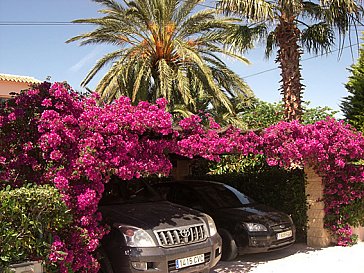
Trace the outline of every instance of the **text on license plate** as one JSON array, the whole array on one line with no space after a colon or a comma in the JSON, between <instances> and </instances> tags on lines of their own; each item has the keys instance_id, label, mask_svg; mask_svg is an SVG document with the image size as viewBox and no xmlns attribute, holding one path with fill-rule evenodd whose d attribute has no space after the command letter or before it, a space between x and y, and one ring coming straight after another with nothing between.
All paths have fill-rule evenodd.
<instances>
[{"instance_id":1,"label":"text on license plate","mask_svg":"<svg viewBox=\"0 0 364 273\"><path fill-rule=\"evenodd\" d=\"M277 240L284 239L292 236L292 230L287 230L289 231L282 232L277 234Z\"/></svg>"},{"instance_id":2,"label":"text on license plate","mask_svg":"<svg viewBox=\"0 0 364 273\"><path fill-rule=\"evenodd\" d=\"M178 269L194 265L202 263L204 263L204 254L199 254L201 255L197 255L185 258L179 259L178 258L175 262L176 266L176 269Z\"/></svg>"}]
</instances>

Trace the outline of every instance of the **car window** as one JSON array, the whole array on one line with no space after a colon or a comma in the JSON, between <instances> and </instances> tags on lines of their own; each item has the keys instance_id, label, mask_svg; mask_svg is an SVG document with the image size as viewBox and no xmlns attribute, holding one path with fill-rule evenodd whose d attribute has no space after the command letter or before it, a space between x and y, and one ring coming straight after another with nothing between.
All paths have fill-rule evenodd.
<instances>
[{"instance_id":1,"label":"car window","mask_svg":"<svg viewBox=\"0 0 364 273\"><path fill-rule=\"evenodd\" d=\"M174 189L173 185L169 184L156 184L158 185L154 185L153 187L159 194L163 200L167 200L171 201L173 193L173 189Z\"/></svg>"},{"instance_id":2,"label":"car window","mask_svg":"<svg viewBox=\"0 0 364 273\"><path fill-rule=\"evenodd\" d=\"M158 184L153 186L153 187L162 197L165 200L188 207L196 209L202 211L204 211L204 207L198 195L193 190L181 185L169 184Z\"/></svg>"},{"instance_id":3,"label":"car window","mask_svg":"<svg viewBox=\"0 0 364 273\"><path fill-rule=\"evenodd\" d=\"M247 196L236 189L228 185L224 185L224 187L231 191L239 200L241 204L246 205L256 202L253 199Z\"/></svg>"},{"instance_id":4,"label":"car window","mask_svg":"<svg viewBox=\"0 0 364 273\"><path fill-rule=\"evenodd\" d=\"M175 189L172 202L188 207L200 210L203 210L203 205L202 207L201 201L198 197L198 195L191 189L187 187L180 186L176 186Z\"/></svg>"},{"instance_id":5,"label":"car window","mask_svg":"<svg viewBox=\"0 0 364 273\"><path fill-rule=\"evenodd\" d=\"M203 200L207 203L210 208L232 208L244 206L254 203L254 200L248 197L234 188L227 185L216 184L206 183L206 185L194 185L193 187L199 194Z\"/></svg>"}]
</instances>

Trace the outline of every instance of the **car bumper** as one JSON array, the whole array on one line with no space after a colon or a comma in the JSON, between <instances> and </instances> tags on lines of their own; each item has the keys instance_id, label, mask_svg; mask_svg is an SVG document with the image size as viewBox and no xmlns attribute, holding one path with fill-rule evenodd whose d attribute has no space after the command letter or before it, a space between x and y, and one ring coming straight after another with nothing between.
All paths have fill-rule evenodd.
<instances>
[{"instance_id":1,"label":"car bumper","mask_svg":"<svg viewBox=\"0 0 364 273\"><path fill-rule=\"evenodd\" d=\"M247 245L243 247L239 247L238 252L239 250L239 254L260 253L273 251L285 248L291 246L295 241L295 236L291 237L280 240L277 240L275 236L261 236L257 235L253 236L251 235L248 239L248 245Z\"/></svg>"},{"instance_id":2,"label":"car bumper","mask_svg":"<svg viewBox=\"0 0 364 273\"><path fill-rule=\"evenodd\" d=\"M217 264L221 257L221 246L222 244L221 237L217 234L202 242L181 247L167 248L159 247L141 248L121 247L112 251L112 257L108 257L110 258L114 273L135 273L146 272L151 273L155 272L172 273L176 272L180 273L203 272L209 272L211 268ZM179 259L196 256L196 255L204 254L204 262L200 264L194 265L179 269L176 269L176 260ZM145 268L141 270L136 268L138 265Z\"/></svg>"}]
</instances>

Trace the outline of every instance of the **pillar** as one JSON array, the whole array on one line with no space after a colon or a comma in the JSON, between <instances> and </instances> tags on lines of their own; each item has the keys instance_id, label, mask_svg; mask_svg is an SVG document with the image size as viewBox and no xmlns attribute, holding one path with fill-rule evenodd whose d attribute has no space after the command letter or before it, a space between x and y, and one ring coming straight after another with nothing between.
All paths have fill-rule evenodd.
<instances>
[{"instance_id":1,"label":"pillar","mask_svg":"<svg viewBox=\"0 0 364 273\"><path fill-rule=\"evenodd\" d=\"M358 227L352 227L353 234L356 234L358 237L358 241L360 242L364 242L364 227L362 226Z\"/></svg>"},{"instance_id":2,"label":"pillar","mask_svg":"<svg viewBox=\"0 0 364 273\"><path fill-rule=\"evenodd\" d=\"M171 174L175 180L182 180L187 176L190 174L190 170L191 160L187 159L177 159L176 162L176 166L174 166L174 167Z\"/></svg>"},{"instance_id":3,"label":"pillar","mask_svg":"<svg viewBox=\"0 0 364 273\"><path fill-rule=\"evenodd\" d=\"M324 187L321 176L317 175L313 168L309 166L305 166L305 173L307 177L306 191L308 207L307 214L308 218L307 229L307 245L313 247L328 247L331 243L331 237L329 231L324 228L324 217L325 217L323 197Z\"/></svg>"}]
</instances>

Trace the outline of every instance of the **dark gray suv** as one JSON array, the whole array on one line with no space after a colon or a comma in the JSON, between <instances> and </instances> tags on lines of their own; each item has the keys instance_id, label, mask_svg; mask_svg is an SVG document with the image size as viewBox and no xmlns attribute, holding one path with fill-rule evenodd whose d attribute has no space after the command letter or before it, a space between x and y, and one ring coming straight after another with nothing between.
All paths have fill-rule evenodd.
<instances>
[{"instance_id":1,"label":"dark gray suv","mask_svg":"<svg viewBox=\"0 0 364 273\"><path fill-rule=\"evenodd\" d=\"M165 199L175 203L193 208L208 214L214 219L220 235L223 241L222 260L233 260L240 254L268 252L278 250L292 245L295 241L295 226L290 216L280 211L256 202L249 197L230 186L225 184L211 181L199 181L189 180L166 183L161 183L153 186Z\"/></svg>"},{"instance_id":2,"label":"dark gray suv","mask_svg":"<svg viewBox=\"0 0 364 273\"><path fill-rule=\"evenodd\" d=\"M100 272L107 273L148 272L205 272L209 272L211 268L217 264L221 257L222 242L212 218L206 214L162 200L154 190L145 185L143 191L136 195L132 194L125 181L114 182L108 184L99 209L103 216L103 222L110 227L110 231L103 239L97 253L101 266Z\"/></svg>"}]
</instances>

